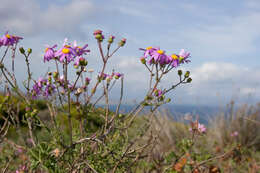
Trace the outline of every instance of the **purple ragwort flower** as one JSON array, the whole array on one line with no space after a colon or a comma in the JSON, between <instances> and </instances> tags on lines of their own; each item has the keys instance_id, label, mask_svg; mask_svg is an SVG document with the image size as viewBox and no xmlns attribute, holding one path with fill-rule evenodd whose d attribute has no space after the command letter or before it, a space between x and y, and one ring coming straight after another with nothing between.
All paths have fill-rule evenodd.
<instances>
[{"instance_id":1,"label":"purple ragwort flower","mask_svg":"<svg viewBox=\"0 0 260 173\"><path fill-rule=\"evenodd\" d=\"M47 79L43 79L41 76L36 83L35 81L35 85L34 83L33 88L31 92L34 99L38 97L41 93L43 86L46 85L47 81Z\"/></svg>"},{"instance_id":2,"label":"purple ragwort flower","mask_svg":"<svg viewBox=\"0 0 260 173\"><path fill-rule=\"evenodd\" d=\"M21 37L7 34L9 33L7 32L6 31L5 35L0 38L0 47L1 45L8 46L13 46L13 45L18 43L19 41L20 40L24 38Z\"/></svg>"},{"instance_id":3,"label":"purple ragwort flower","mask_svg":"<svg viewBox=\"0 0 260 173\"><path fill-rule=\"evenodd\" d=\"M151 59L148 61L151 65L151 63L155 63L159 62L161 66L165 65L170 63L170 59L169 58L165 53L163 50L159 49L158 48L155 52L155 50L151 52Z\"/></svg>"},{"instance_id":4,"label":"purple ragwort flower","mask_svg":"<svg viewBox=\"0 0 260 173\"><path fill-rule=\"evenodd\" d=\"M182 63L184 62L187 63L191 61L187 59L190 57L190 53L185 51L186 50L182 49L181 50L179 53L179 62Z\"/></svg>"},{"instance_id":5,"label":"purple ragwort flower","mask_svg":"<svg viewBox=\"0 0 260 173\"><path fill-rule=\"evenodd\" d=\"M41 77L40 77L37 82L35 82L34 86L33 84L33 88L31 92L32 93L32 97L35 99L42 94L43 96L47 97L53 94L55 90L55 86L49 82L48 81L48 80ZM44 88L45 86L45 90Z\"/></svg>"},{"instance_id":6,"label":"purple ragwort flower","mask_svg":"<svg viewBox=\"0 0 260 173\"><path fill-rule=\"evenodd\" d=\"M139 49L144 51L144 56L146 59L149 55L150 57L152 52L157 50L157 49L152 47L148 47L145 49L141 48Z\"/></svg>"},{"instance_id":7,"label":"purple ragwort flower","mask_svg":"<svg viewBox=\"0 0 260 173\"><path fill-rule=\"evenodd\" d=\"M58 47L56 46L58 45L55 45L51 47L49 45L45 50L44 59L44 63L45 61L49 61L54 58L55 58L55 52L54 48Z\"/></svg>"},{"instance_id":8,"label":"purple ragwort flower","mask_svg":"<svg viewBox=\"0 0 260 173\"><path fill-rule=\"evenodd\" d=\"M55 57L58 57L60 62L65 62L69 63L74 60L74 57L77 56L77 55L74 49L69 45L64 45L61 49L56 52L55 53Z\"/></svg>"},{"instance_id":9,"label":"purple ragwort flower","mask_svg":"<svg viewBox=\"0 0 260 173\"><path fill-rule=\"evenodd\" d=\"M169 57L169 58L171 62L171 66L173 67L177 67L179 64L179 55L173 54Z\"/></svg>"},{"instance_id":10,"label":"purple ragwort flower","mask_svg":"<svg viewBox=\"0 0 260 173\"><path fill-rule=\"evenodd\" d=\"M86 44L82 47L78 46L77 45L76 41L74 41L74 47L73 47L75 51L77 56L81 56L88 53L89 51L90 53L90 50L85 48L89 47L88 46L88 44Z\"/></svg>"}]
</instances>

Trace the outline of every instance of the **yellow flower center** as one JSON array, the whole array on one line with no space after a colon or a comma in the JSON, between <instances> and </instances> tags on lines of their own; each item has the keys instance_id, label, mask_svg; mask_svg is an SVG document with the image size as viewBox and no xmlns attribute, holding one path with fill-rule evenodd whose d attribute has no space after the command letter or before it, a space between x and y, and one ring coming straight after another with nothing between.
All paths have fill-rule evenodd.
<instances>
[{"instance_id":1,"label":"yellow flower center","mask_svg":"<svg viewBox=\"0 0 260 173\"><path fill-rule=\"evenodd\" d=\"M177 60L178 58L179 57L175 54L173 54L171 55L172 59Z\"/></svg>"},{"instance_id":2,"label":"yellow flower center","mask_svg":"<svg viewBox=\"0 0 260 173\"><path fill-rule=\"evenodd\" d=\"M45 52L47 52L49 48L47 48L46 47Z\"/></svg>"},{"instance_id":3,"label":"yellow flower center","mask_svg":"<svg viewBox=\"0 0 260 173\"><path fill-rule=\"evenodd\" d=\"M147 47L146 50L149 50L153 48L150 46L151 47Z\"/></svg>"},{"instance_id":4,"label":"yellow flower center","mask_svg":"<svg viewBox=\"0 0 260 173\"><path fill-rule=\"evenodd\" d=\"M63 48L62 51L62 53L67 54L71 51L70 50L66 48Z\"/></svg>"},{"instance_id":5,"label":"yellow flower center","mask_svg":"<svg viewBox=\"0 0 260 173\"><path fill-rule=\"evenodd\" d=\"M158 50L157 53L162 54L165 52L162 50Z\"/></svg>"},{"instance_id":6,"label":"yellow flower center","mask_svg":"<svg viewBox=\"0 0 260 173\"><path fill-rule=\"evenodd\" d=\"M8 34L6 34L6 37L10 39L12 37Z\"/></svg>"}]
</instances>

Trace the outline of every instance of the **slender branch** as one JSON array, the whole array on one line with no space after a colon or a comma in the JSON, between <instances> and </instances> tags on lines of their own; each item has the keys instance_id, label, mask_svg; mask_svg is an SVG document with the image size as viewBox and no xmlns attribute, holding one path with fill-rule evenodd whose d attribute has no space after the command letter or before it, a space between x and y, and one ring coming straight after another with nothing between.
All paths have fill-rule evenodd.
<instances>
[{"instance_id":1,"label":"slender branch","mask_svg":"<svg viewBox=\"0 0 260 173\"><path fill-rule=\"evenodd\" d=\"M1 59L0 64L2 64L5 57L8 51L9 47L8 45L7 47L2 58Z\"/></svg>"}]
</instances>

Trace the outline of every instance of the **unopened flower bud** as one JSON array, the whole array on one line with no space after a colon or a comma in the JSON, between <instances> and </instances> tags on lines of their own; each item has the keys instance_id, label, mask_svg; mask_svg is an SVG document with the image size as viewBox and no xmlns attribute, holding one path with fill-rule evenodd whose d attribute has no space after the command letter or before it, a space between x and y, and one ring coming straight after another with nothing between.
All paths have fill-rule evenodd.
<instances>
[{"instance_id":1,"label":"unopened flower bud","mask_svg":"<svg viewBox=\"0 0 260 173\"><path fill-rule=\"evenodd\" d=\"M188 78L187 81L187 83L191 83L192 79L193 78Z\"/></svg>"},{"instance_id":2,"label":"unopened flower bud","mask_svg":"<svg viewBox=\"0 0 260 173\"><path fill-rule=\"evenodd\" d=\"M123 75L119 73L115 73L114 78L116 79L118 79Z\"/></svg>"},{"instance_id":3,"label":"unopened flower bud","mask_svg":"<svg viewBox=\"0 0 260 173\"><path fill-rule=\"evenodd\" d=\"M171 101L171 99L169 97L166 101L166 103L172 102Z\"/></svg>"},{"instance_id":4,"label":"unopened flower bud","mask_svg":"<svg viewBox=\"0 0 260 173\"><path fill-rule=\"evenodd\" d=\"M104 38L105 37L101 34L97 34L96 36L95 34L95 38L100 42L102 42Z\"/></svg>"},{"instance_id":5,"label":"unopened flower bud","mask_svg":"<svg viewBox=\"0 0 260 173\"><path fill-rule=\"evenodd\" d=\"M178 75L181 76L182 74L182 70L178 70Z\"/></svg>"},{"instance_id":6,"label":"unopened flower bud","mask_svg":"<svg viewBox=\"0 0 260 173\"><path fill-rule=\"evenodd\" d=\"M102 36L101 34L97 34L96 36L95 34L95 38L99 40L100 38L101 40Z\"/></svg>"},{"instance_id":7,"label":"unopened flower bud","mask_svg":"<svg viewBox=\"0 0 260 173\"><path fill-rule=\"evenodd\" d=\"M188 78L190 74L190 71L186 71L185 75L183 76L186 78Z\"/></svg>"},{"instance_id":8,"label":"unopened flower bud","mask_svg":"<svg viewBox=\"0 0 260 173\"><path fill-rule=\"evenodd\" d=\"M32 49L30 48L27 49L28 54L29 56L32 52Z\"/></svg>"},{"instance_id":9,"label":"unopened flower bud","mask_svg":"<svg viewBox=\"0 0 260 173\"><path fill-rule=\"evenodd\" d=\"M22 47L20 47L19 50L21 54L24 54L25 52L24 48Z\"/></svg>"},{"instance_id":10,"label":"unopened flower bud","mask_svg":"<svg viewBox=\"0 0 260 173\"><path fill-rule=\"evenodd\" d=\"M100 34L101 35L102 34L102 30L95 30L93 34L94 35Z\"/></svg>"},{"instance_id":11,"label":"unopened flower bud","mask_svg":"<svg viewBox=\"0 0 260 173\"><path fill-rule=\"evenodd\" d=\"M58 78L59 73L57 72L53 72L53 78L56 79Z\"/></svg>"},{"instance_id":12,"label":"unopened flower bud","mask_svg":"<svg viewBox=\"0 0 260 173\"><path fill-rule=\"evenodd\" d=\"M163 95L160 96L160 101L163 101L165 98L165 96Z\"/></svg>"},{"instance_id":13,"label":"unopened flower bud","mask_svg":"<svg viewBox=\"0 0 260 173\"><path fill-rule=\"evenodd\" d=\"M109 78L106 78L107 83L110 83L111 79L112 78L107 77Z\"/></svg>"},{"instance_id":14,"label":"unopened flower bud","mask_svg":"<svg viewBox=\"0 0 260 173\"><path fill-rule=\"evenodd\" d=\"M79 65L82 66L86 66L88 62L82 57L80 57L79 60Z\"/></svg>"},{"instance_id":15,"label":"unopened flower bud","mask_svg":"<svg viewBox=\"0 0 260 173\"><path fill-rule=\"evenodd\" d=\"M147 100L152 100L153 98L153 96L148 95L144 98Z\"/></svg>"},{"instance_id":16,"label":"unopened flower bud","mask_svg":"<svg viewBox=\"0 0 260 173\"><path fill-rule=\"evenodd\" d=\"M149 103L145 102L144 101L143 106L149 106Z\"/></svg>"},{"instance_id":17,"label":"unopened flower bud","mask_svg":"<svg viewBox=\"0 0 260 173\"><path fill-rule=\"evenodd\" d=\"M87 77L85 79L85 85L89 85L91 79Z\"/></svg>"},{"instance_id":18,"label":"unopened flower bud","mask_svg":"<svg viewBox=\"0 0 260 173\"><path fill-rule=\"evenodd\" d=\"M123 47L125 45L126 41L126 39L124 38L119 42L119 46Z\"/></svg>"},{"instance_id":19,"label":"unopened flower bud","mask_svg":"<svg viewBox=\"0 0 260 173\"><path fill-rule=\"evenodd\" d=\"M80 75L81 72L80 71L76 71L76 75Z\"/></svg>"},{"instance_id":20,"label":"unopened flower bud","mask_svg":"<svg viewBox=\"0 0 260 173\"><path fill-rule=\"evenodd\" d=\"M146 60L145 57L141 57L140 60L142 64L146 64Z\"/></svg>"},{"instance_id":21,"label":"unopened flower bud","mask_svg":"<svg viewBox=\"0 0 260 173\"><path fill-rule=\"evenodd\" d=\"M112 44L114 40L115 37L111 35L108 40L108 43Z\"/></svg>"}]
</instances>

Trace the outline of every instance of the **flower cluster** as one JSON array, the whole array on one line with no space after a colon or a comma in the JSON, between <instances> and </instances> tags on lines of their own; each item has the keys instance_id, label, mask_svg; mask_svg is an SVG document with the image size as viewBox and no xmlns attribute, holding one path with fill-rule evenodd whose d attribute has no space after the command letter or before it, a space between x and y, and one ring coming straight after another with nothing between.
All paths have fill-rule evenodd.
<instances>
[{"instance_id":1,"label":"flower cluster","mask_svg":"<svg viewBox=\"0 0 260 173\"><path fill-rule=\"evenodd\" d=\"M41 77L40 77L37 82L34 83L36 84L34 84L31 92L34 99L41 95L45 96L46 97L50 96L51 95L55 92L55 87L52 83L50 77L48 80Z\"/></svg>"},{"instance_id":2,"label":"flower cluster","mask_svg":"<svg viewBox=\"0 0 260 173\"><path fill-rule=\"evenodd\" d=\"M111 75L104 73L100 73L98 77L98 78L100 81L103 80L107 80L107 82L110 82L114 77L114 79L118 79L123 76L123 74L118 72L112 72L112 74Z\"/></svg>"},{"instance_id":3,"label":"flower cluster","mask_svg":"<svg viewBox=\"0 0 260 173\"><path fill-rule=\"evenodd\" d=\"M88 45L89 44L85 44L83 47L77 46L77 44L75 41L73 47L71 44L67 44L67 43L66 39L63 45L59 50L55 50L55 49L57 46L58 45L51 46L47 46L47 48L45 50L44 58L44 62L49 61L52 59L58 59L60 62L65 63L70 63L71 61L75 61L74 60L77 56L78 58L79 59L84 57L80 57L91 51L87 49Z\"/></svg>"},{"instance_id":4,"label":"flower cluster","mask_svg":"<svg viewBox=\"0 0 260 173\"><path fill-rule=\"evenodd\" d=\"M1 37L0 38L0 47L3 46L12 46L18 43L19 41L20 40L24 38L17 36L8 34L8 32L7 32Z\"/></svg>"},{"instance_id":5,"label":"flower cluster","mask_svg":"<svg viewBox=\"0 0 260 173\"><path fill-rule=\"evenodd\" d=\"M186 63L190 62L191 61L187 59L190 57L190 53L186 52L183 48L178 54L167 55L164 51L159 48L149 47L145 48L147 49L140 48L142 49L139 49L144 51L144 55L140 59L143 64L146 64L147 61L149 65L154 64L160 64L160 66L171 65L172 67L176 67L185 62Z\"/></svg>"}]
</instances>

